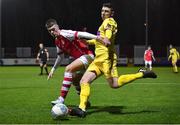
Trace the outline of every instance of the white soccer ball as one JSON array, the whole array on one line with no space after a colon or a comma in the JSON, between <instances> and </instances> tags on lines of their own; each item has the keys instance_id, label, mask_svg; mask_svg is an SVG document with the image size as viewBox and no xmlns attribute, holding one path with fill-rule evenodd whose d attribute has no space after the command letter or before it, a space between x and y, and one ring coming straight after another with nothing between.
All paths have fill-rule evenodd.
<instances>
[{"instance_id":1,"label":"white soccer ball","mask_svg":"<svg viewBox=\"0 0 180 125\"><path fill-rule=\"evenodd\" d=\"M53 106L51 111L52 117L56 119L56 118L63 117L67 116L68 112L68 109L66 105L64 104L59 104L61 103L57 104Z\"/></svg>"}]
</instances>

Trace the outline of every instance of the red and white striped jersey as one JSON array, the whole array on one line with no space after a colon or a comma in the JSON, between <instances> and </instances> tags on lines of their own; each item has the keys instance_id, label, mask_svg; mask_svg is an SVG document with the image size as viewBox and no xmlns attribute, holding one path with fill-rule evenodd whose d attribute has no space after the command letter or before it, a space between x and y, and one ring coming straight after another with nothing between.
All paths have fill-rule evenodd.
<instances>
[{"instance_id":1,"label":"red and white striped jersey","mask_svg":"<svg viewBox=\"0 0 180 125\"><path fill-rule=\"evenodd\" d=\"M152 61L153 51L151 50L146 50L144 54L145 58L145 61Z\"/></svg>"},{"instance_id":2,"label":"red and white striped jersey","mask_svg":"<svg viewBox=\"0 0 180 125\"><path fill-rule=\"evenodd\" d=\"M78 58L83 55L89 54L93 54L94 53L90 50L89 50L88 46L85 42L84 40L78 39L77 35L78 33L77 31L67 30L59 30L60 34L55 40L55 44L57 47L57 52L66 53L70 56L71 56L76 59L77 58Z\"/></svg>"}]
</instances>

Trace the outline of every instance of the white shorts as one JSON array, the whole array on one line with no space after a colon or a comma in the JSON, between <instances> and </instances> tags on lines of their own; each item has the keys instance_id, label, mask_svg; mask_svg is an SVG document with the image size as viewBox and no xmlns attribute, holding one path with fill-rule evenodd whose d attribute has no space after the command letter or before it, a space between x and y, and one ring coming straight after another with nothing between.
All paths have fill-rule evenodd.
<instances>
[{"instance_id":1,"label":"white shorts","mask_svg":"<svg viewBox=\"0 0 180 125\"><path fill-rule=\"evenodd\" d=\"M78 59L84 64L85 68L85 70L94 59L94 55L93 54L89 54L87 55L83 55L79 58Z\"/></svg>"},{"instance_id":2,"label":"white shorts","mask_svg":"<svg viewBox=\"0 0 180 125\"><path fill-rule=\"evenodd\" d=\"M152 61L145 61L145 65L148 65L146 64L151 65L152 65Z\"/></svg>"}]
</instances>

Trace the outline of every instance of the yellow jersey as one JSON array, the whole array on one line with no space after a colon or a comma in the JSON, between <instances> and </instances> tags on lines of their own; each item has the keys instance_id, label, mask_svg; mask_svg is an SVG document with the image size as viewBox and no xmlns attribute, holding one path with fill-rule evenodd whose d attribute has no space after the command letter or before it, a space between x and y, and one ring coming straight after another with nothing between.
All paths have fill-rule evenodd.
<instances>
[{"instance_id":1,"label":"yellow jersey","mask_svg":"<svg viewBox=\"0 0 180 125\"><path fill-rule=\"evenodd\" d=\"M175 59L179 59L179 53L175 48L171 48L170 51L169 60L170 58Z\"/></svg>"},{"instance_id":2,"label":"yellow jersey","mask_svg":"<svg viewBox=\"0 0 180 125\"><path fill-rule=\"evenodd\" d=\"M113 55L115 52L114 44L115 42L115 38L117 31L117 25L116 21L112 18L109 18L105 19L101 25L98 30L98 35L99 35L104 38L105 37L106 37L110 40L111 44L112 45L106 46L102 43L98 41L93 39L94 40L90 40L86 41L90 44L94 44L95 45L95 49L96 61L101 62L102 62L107 59L109 59L114 56Z\"/></svg>"}]
</instances>

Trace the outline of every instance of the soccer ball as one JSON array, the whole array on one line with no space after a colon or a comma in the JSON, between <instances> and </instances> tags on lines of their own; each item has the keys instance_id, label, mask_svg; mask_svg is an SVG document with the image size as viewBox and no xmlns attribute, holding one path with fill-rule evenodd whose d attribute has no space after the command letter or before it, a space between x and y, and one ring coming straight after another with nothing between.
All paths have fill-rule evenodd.
<instances>
[{"instance_id":1,"label":"soccer ball","mask_svg":"<svg viewBox=\"0 0 180 125\"><path fill-rule=\"evenodd\" d=\"M54 119L67 116L68 112L68 109L66 105L64 104L59 103L59 104L54 105L52 108L51 112L52 116Z\"/></svg>"}]
</instances>

